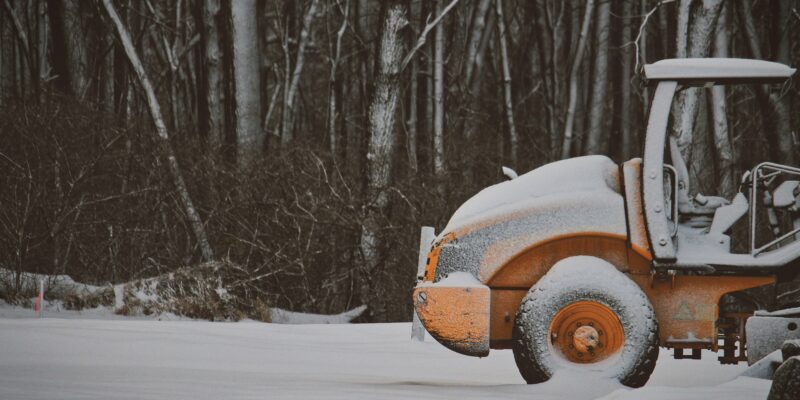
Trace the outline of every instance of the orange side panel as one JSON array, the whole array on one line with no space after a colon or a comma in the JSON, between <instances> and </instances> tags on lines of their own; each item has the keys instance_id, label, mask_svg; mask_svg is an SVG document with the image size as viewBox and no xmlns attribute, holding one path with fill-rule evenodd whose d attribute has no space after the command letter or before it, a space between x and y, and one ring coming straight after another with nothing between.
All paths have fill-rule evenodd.
<instances>
[{"instance_id":1,"label":"orange side panel","mask_svg":"<svg viewBox=\"0 0 800 400\"><path fill-rule=\"evenodd\" d=\"M415 309L422 323L428 332L438 341L450 349L463 354L474 356L486 356L489 352L490 289L486 286L477 286L459 287L449 286L421 285L414 289L413 298Z\"/></svg>"},{"instance_id":2,"label":"orange side panel","mask_svg":"<svg viewBox=\"0 0 800 400\"><path fill-rule=\"evenodd\" d=\"M629 275L642 289L649 298L654 307L659 324L660 344L667 347L688 348L708 348L717 351L717 333L716 324L719 314L718 304L723 294L774 283L774 277L715 276L674 276L663 281L654 280L651 275Z\"/></svg>"},{"instance_id":3,"label":"orange side panel","mask_svg":"<svg viewBox=\"0 0 800 400\"><path fill-rule=\"evenodd\" d=\"M527 290L531 287L557 262L565 258L578 255L593 256L606 260L623 272L627 272L628 260L628 251L626 247L626 238L622 236L599 233L581 233L580 236L561 236L535 246L510 261L493 276L489 279L488 285L493 288L521 288Z\"/></svg>"}]
</instances>

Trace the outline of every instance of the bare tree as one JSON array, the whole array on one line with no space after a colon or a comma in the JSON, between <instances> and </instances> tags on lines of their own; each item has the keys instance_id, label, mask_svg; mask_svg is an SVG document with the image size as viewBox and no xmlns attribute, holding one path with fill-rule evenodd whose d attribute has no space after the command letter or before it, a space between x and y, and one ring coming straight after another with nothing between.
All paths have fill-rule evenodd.
<instances>
[{"instance_id":1,"label":"bare tree","mask_svg":"<svg viewBox=\"0 0 800 400\"><path fill-rule=\"evenodd\" d=\"M419 118L418 106L419 98L419 83L420 67L419 56L411 60L410 83L408 93L407 117L406 124L407 128L406 137L406 145L409 167L411 171L416 173L419 169L418 146L418 140L419 134L418 130ZM411 19L420 14L420 3L408 0L407 5Z\"/></svg>"},{"instance_id":2,"label":"bare tree","mask_svg":"<svg viewBox=\"0 0 800 400\"><path fill-rule=\"evenodd\" d=\"M213 147L219 146L223 140L223 117L224 108L222 102L222 79L223 73L222 52L220 46L220 28L219 24L221 7L220 0L204 0L202 6L202 17L200 22L204 50L203 55L204 88L205 93L200 97L200 122L201 130Z\"/></svg>"},{"instance_id":3,"label":"bare tree","mask_svg":"<svg viewBox=\"0 0 800 400\"><path fill-rule=\"evenodd\" d=\"M509 64L508 48L506 35L507 35L506 27L503 10L503 0L496 0L497 25L498 29L498 36L500 51L504 93L504 107L509 131L511 162L514 167L518 167L518 142L519 140L515 122L512 89L511 74Z\"/></svg>"},{"instance_id":4,"label":"bare tree","mask_svg":"<svg viewBox=\"0 0 800 400\"><path fill-rule=\"evenodd\" d=\"M571 153L572 146L575 115L578 97L578 84L580 68L585 50L588 32L595 4L595 0L587 0L582 24L581 25L578 43L574 58L570 69L569 86L569 99L563 138L561 158L569 158Z\"/></svg>"},{"instance_id":5,"label":"bare tree","mask_svg":"<svg viewBox=\"0 0 800 400\"><path fill-rule=\"evenodd\" d=\"M89 84L89 66L86 51L86 46L83 29L84 25L82 17L81 6L89 3L67 0L48 0L48 11L53 33L53 61L57 80L61 85L62 89L80 98L84 96Z\"/></svg>"},{"instance_id":6,"label":"bare tree","mask_svg":"<svg viewBox=\"0 0 800 400\"><path fill-rule=\"evenodd\" d=\"M9 99L13 97L15 91L14 66L14 46L11 44L14 42L12 25L4 18L0 18L0 106L4 106Z\"/></svg>"},{"instance_id":7,"label":"bare tree","mask_svg":"<svg viewBox=\"0 0 800 400\"><path fill-rule=\"evenodd\" d=\"M5 0L3 5L12 23L23 52L25 61L29 69L33 72L32 75L38 75L34 64L31 45L26 31L16 11L9 0Z\"/></svg>"},{"instance_id":8,"label":"bare tree","mask_svg":"<svg viewBox=\"0 0 800 400\"><path fill-rule=\"evenodd\" d=\"M233 54L234 94L235 101L237 162L243 166L249 165L263 149L263 131L261 127L260 51L258 43L257 4L256 0L238 0L230 2L231 12L231 22Z\"/></svg>"},{"instance_id":9,"label":"bare tree","mask_svg":"<svg viewBox=\"0 0 800 400\"><path fill-rule=\"evenodd\" d=\"M480 0L473 19L473 25L468 44L463 85L466 90L467 101L466 114L460 123L464 125L464 138L468 141L472 141L475 136L479 123L475 115L479 106L480 92L483 80L479 78L482 74L485 66L486 51L493 36L494 28L496 24L496 13L490 12L491 0ZM466 173L471 168L467 166Z\"/></svg>"},{"instance_id":10,"label":"bare tree","mask_svg":"<svg viewBox=\"0 0 800 400\"><path fill-rule=\"evenodd\" d=\"M589 119L587 140L585 144L585 154L607 154L608 139L605 128L607 117L606 111L608 102L607 94L608 80L608 62L610 15L610 1L601 1L597 8L597 17L595 25L595 35L597 42L596 54L593 69L591 102L589 108Z\"/></svg>"},{"instance_id":11,"label":"bare tree","mask_svg":"<svg viewBox=\"0 0 800 400\"><path fill-rule=\"evenodd\" d=\"M383 300L373 296L374 290L372 279L381 260L381 238L383 226L382 219L389 207L389 191L392 178L393 156L397 141L398 108L401 95L401 78L402 72L425 42L425 36L440 23L445 15L454 7L459 0L455 0L441 10L436 18L426 24L413 48L404 55L405 46L401 32L409 23L407 19L407 11L403 0L393 0L384 7L384 21L378 48L375 83L368 118L370 134L367 151L367 189L365 209L359 240L359 248L363 261L361 268L363 280L359 292L362 302L366 303L373 299L371 313L382 313Z\"/></svg>"},{"instance_id":12,"label":"bare tree","mask_svg":"<svg viewBox=\"0 0 800 400\"><path fill-rule=\"evenodd\" d=\"M769 115L766 120L771 129L768 129L771 146L780 158L780 162L790 165L797 165L798 158L792 134L791 121L791 113L788 106L786 97L771 91L765 86L760 86L757 91L760 97L767 100L769 107L766 111ZM738 5L739 14L743 23L746 38L752 57L756 59L765 59L761 50L760 38L754 22L752 12L742 0ZM786 40L784 35L780 40ZM783 18L790 18L786 14Z\"/></svg>"},{"instance_id":13,"label":"bare tree","mask_svg":"<svg viewBox=\"0 0 800 400\"><path fill-rule=\"evenodd\" d=\"M334 46L333 55L331 58L331 65L329 83L329 89L328 130L328 136L330 152L335 159L338 150L337 123L339 115L337 100L337 68L340 61L342 49L342 41L347 28L350 9L350 0L346 0L342 14L343 14L342 23L336 34L336 41Z\"/></svg>"},{"instance_id":14,"label":"bare tree","mask_svg":"<svg viewBox=\"0 0 800 400\"><path fill-rule=\"evenodd\" d=\"M623 160L627 160L633 157L635 147L632 127L633 107L631 100L631 81L633 78L631 43L632 37L632 0L622 0L622 7L623 22L622 31L622 66L620 84L621 95L620 116L620 126L622 146L621 153Z\"/></svg>"},{"instance_id":15,"label":"bare tree","mask_svg":"<svg viewBox=\"0 0 800 400\"><path fill-rule=\"evenodd\" d=\"M126 27L125 27L110 0L103 0L103 5L114 25L130 62L145 93L148 107L156 129L157 140L160 145L161 155L166 161L181 202L199 246L203 261L209 261L213 259L214 255L206 234L203 222L192 201L179 166L175 153L170 142L169 134L161 112L160 106L154 90L135 48Z\"/></svg>"},{"instance_id":16,"label":"bare tree","mask_svg":"<svg viewBox=\"0 0 800 400\"><path fill-rule=\"evenodd\" d=\"M738 184L735 173L735 154L729 129L727 111L727 99L725 86L717 85L711 89L711 107L713 119L713 131L715 150L715 157L717 165L718 175L717 188L720 195L731 198L735 195ZM720 11L715 32L713 52L713 57L729 57L729 28L727 18L727 14L730 8L723 5Z\"/></svg>"},{"instance_id":17,"label":"bare tree","mask_svg":"<svg viewBox=\"0 0 800 400\"><path fill-rule=\"evenodd\" d=\"M405 5L399 2L394 2L386 7L383 31L380 38L376 81L372 101L369 112L369 123L370 135L367 158L367 198L369 202L366 206L364 219L361 231L359 247L363 259L362 270L363 281L360 290L361 301L366 304L372 300L372 285L371 278L380 261L380 237L382 226L381 218L389 204L389 195L388 190L391 179L392 160L396 133L397 111L400 95L400 78L404 47L401 31L407 24Z\"/></svg>"},{"instance_id":18,"label":"bare tree","mask_svg":"<svg viewBox=\"0 0 800 400\"><path fill-rule=\"evenodd\" d=\"M474 68L479 54L481 40L485 34L487 15L492 0L479 0L478 4L475 8L473 19L466 50L464 80L468 86L472 80Z\"/></svg>"},{"instance_id":19,"label":"bare tree","mask_svg":"<svg viewBox=\"0 0 800 400\"><path fill-rule=\"evenodd\" d=\"M670 134L675 138L678 147L689 169L689 173L695 176L695 188L712 188L709 180L713 178L713 168L702 165L702 158L694 159L694 148L698 146L699 154L704 154L708 136L701 134L702 129L697 124L698 115L702 106L705 110L705 102L700 101L704 93L702 88L689 88L680 92L676 96L671 116L672 121ZM677 57L708 57L713 41L715 28L723 1L719 0L681 0L679 7L678 31L676 37ZM683 187L689 187L687 181Z\"/></svg>"},{"instance_id":20,"label":"bare tree","mask_svg":"<svg viewBox=\"0 0 800 400\"><path fill-rule=\"evenodd\" d=\"M444 72L444 28L442 24L438 24L435 29L434 50L434 75L433 79L434 89L433 142L434 162L434 171L435 175L440 176L444 174L445 168L444 129L444 81L445 77ZM444 0L436 0L436 11L437 15L443 15L443 11L442 4Z\"/></svg>"},{"instance_id":21,"label":"bare tree","mask_svg":"<svg viewBox=\"0 0 800 400\"><path fill-rule=\"evenodd\" d=\"M301 29L296 58L294 64L294 68L291 74L287 76L284 104L281 141L282 144L288 144L293 138L293 134L295 118L295 108L296 98L303 69L305 65L305 53L310 39L312 24L316 14L316 10L319 0L312 0L303 20L302 31ZM287 62L287 74L290 68ZM288 49L284 49L286 50L288 55Z\"/></svg>"}]
</instances>

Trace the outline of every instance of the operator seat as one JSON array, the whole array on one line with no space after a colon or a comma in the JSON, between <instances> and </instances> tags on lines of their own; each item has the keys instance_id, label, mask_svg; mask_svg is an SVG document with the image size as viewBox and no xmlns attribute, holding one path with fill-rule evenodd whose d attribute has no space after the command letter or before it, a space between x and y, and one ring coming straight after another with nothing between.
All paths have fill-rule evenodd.
<instances>
[{"instance_id":1,"label":"operator seat","mask_svg":"<svg viewBox=\"0 0 800 400\"><path fill-rule=\"evenodd\" d=\"M724 198L716 196L708 196L698 193L693 199L689 197L689 176L688 169L679 149L674 137L669 136L670 155L677 174L677 183L678 199L678 210L680 215L685 217L686 222L689 226L697 228L705 228L710 226L712 222L712 218L718 208L729 205L731 202Z\"/></svg>"}]
</instances>

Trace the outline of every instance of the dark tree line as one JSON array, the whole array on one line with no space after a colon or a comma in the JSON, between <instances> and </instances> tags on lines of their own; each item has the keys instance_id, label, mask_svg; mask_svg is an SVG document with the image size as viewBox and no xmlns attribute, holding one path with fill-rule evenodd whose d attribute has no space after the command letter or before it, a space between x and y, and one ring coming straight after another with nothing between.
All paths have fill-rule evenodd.
<instances>
[{"instance_id":1,"label":"dark tree line","mask_svg":"<svg viewBox=\"0 0 800 400\"><path fill-rule=\"evenodd\" d=\"M335 312L369 303L371 320L404 320L410 315L409 288L413 285L419 225L442 226L457 205L482 187L502 180L501 165L523 172L559 158L605 153L619 162L640 155L651 90L638 77L643 64L671 57L746 57L800 65L800 0L597 0L575 1L535 0L266 0L3 0L0 21L0 266L17 271L64 273L89 283L118 282L160 274L211 259L227 259L245 269L273 305L302 311ZM671 120L672 133L684 154L697 190L731 196L743 171L764 159L797 165L800 148L797 84L780 87L731 87L682 91ZM14 300L15 282L3 282L5 297Z\"/></svg>"}]
</instances>

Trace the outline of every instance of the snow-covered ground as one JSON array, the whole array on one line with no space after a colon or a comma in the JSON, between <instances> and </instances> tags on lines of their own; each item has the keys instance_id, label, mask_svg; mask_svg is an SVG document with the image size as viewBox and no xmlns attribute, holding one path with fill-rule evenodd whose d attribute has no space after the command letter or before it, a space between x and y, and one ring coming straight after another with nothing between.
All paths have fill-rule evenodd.
<instances>
[{"instance_id":1,"label":"snow-covered ground","mask_svg":"<svg viewBox=\"0 0 800 400\"><path fill-rule=\"evenodd\" d=\"M0 399L398 399L595 399L766 399L771 381L737 377L746 366L720 366L711 352L705 352L703 360L673 360L670 352L663 350L652 379L644 388L632 390L607 380L571 374L557 375L544 385L525 385L517 372L511 351L493 351L489 357L481 359L458 355L432 341L413 343L409 341L410 324L284 325L252 322L218 323L200 321L108 318L108 312L101 309L87 312L49 312L44 319L34 319L30 310L0 304Z\"/></svg>"}]
</instances>

